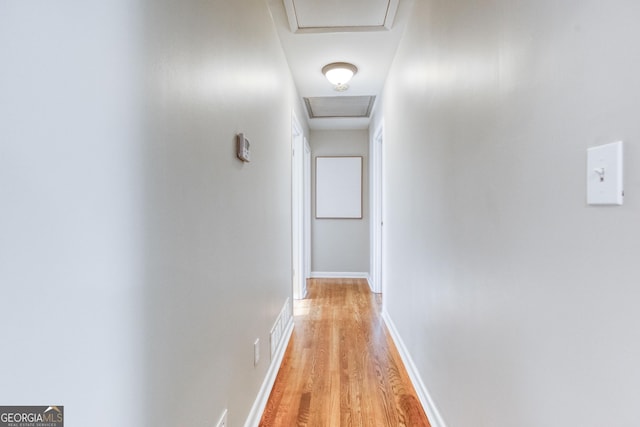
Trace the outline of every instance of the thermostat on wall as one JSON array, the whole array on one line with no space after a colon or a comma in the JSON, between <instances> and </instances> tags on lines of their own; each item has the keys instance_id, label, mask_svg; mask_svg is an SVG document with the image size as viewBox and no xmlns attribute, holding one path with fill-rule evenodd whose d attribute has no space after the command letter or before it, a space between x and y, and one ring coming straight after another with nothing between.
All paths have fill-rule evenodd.
<instances>
[{"instance_id":1,"label":"thermostat on wall","mask_svg":"<svg viewBox=\"0 0 640 427\"><path fill-rule=\"evenodd\" d=\"M245 162L250 162L250 144L249 140L245 137L243 133L239 133L237 136L237 157L241 160Z\"/></svg>"}]
</instances>

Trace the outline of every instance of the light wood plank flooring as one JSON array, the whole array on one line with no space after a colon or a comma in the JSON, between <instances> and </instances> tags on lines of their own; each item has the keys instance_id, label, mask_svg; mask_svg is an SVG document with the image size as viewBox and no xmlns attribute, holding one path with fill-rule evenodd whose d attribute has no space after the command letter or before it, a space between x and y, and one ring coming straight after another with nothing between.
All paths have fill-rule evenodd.
<instances>
[{"instance_id":1,"label":"light wood plank flooring","mask_svg":"<svg viewBox=\"0 0 640 427\"><path fill-rule=\"evenodd\" d=\"M371 292L365 280L355 279L313 279L308 282L309 299L296 302L294 308L295 328L260 424L264 427L307 426L311 427L364 426L404 426L413 427L430 426L398 353L379 314L380 306L379 299Z\"/></svg>"}]
</instances>

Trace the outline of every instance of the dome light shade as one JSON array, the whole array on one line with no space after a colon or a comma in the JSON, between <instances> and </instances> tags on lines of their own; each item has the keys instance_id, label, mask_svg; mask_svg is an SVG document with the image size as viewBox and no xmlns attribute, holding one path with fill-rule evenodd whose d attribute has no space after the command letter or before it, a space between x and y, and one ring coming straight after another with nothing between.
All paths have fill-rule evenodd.
<instances>
[{"instance_id":1,"label":"dome light shade","mask_svg":"<svg viewBox=\"0 0 640 427\"><path fill-rule=\"evenodd\" d=\"M352 64L344 62L336 62L327 65L322 68L322 72L325 76L336 88L336 90L344 90L348 87L347 84L353 75L357 73L357 67Z\"/></svg>"}]
</instances>

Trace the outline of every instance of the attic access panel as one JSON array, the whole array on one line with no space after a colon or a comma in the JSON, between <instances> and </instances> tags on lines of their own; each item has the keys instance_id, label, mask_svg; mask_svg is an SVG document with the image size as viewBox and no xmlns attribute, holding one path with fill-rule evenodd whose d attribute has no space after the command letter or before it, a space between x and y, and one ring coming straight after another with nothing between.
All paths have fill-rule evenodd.
<instances>
[{"instance_id":1,"label":"attic access panel","mask_svg":"<svg viewBox=\"0 0 640 427\"><path fill-rule=\"evenodd\" d=\"M390 29L396 14L399 0L283 0L292 32L319 31L370 31Z\"/></svg>"},{"instance_id":2,"label":"attic access panel","mask_svg":"<svg viewBox=\"0 0 640 427\"><path fill-rule=\"evenodd\" d=\"M310 119L319 118L369 118L376 98L375 96L334 96L332 97L305 97L304 100L308 114Z\"/></svg>"}]
</instances>

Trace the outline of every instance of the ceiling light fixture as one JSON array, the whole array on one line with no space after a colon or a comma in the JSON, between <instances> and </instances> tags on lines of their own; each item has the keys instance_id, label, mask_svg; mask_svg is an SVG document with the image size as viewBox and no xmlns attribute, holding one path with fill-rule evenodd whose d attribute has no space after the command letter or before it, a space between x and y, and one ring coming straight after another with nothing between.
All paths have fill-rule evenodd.
<instances>
[{"instance_id":1,"label":"ceiling light fixture","mask_svg":"<svg viewBox=\"0 0 640 427\"><path fill-rule=\"evenodd\" d=\"M348 83L352 77L356 74L358 70L356 66L352 64L344 62L335 62L324 66L321 71L329 81L334 85L334 89L341 92L346 90L349 88Z\"/></svg>"}]
</instances>

